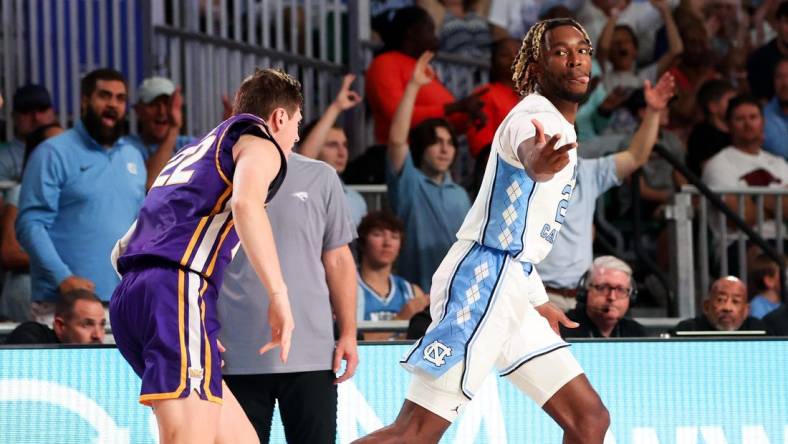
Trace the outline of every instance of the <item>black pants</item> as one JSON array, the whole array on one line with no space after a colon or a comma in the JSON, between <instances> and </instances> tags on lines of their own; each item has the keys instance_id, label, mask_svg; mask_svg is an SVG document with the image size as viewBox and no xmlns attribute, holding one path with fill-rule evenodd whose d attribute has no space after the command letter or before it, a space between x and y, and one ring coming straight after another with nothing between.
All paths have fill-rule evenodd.
<instances>
[{"instance_id":1,"label":"black pants","mask_svg":"<svg viewBox=\"0 0 788 444\"><path fill-rule=\"evenodd\" d=\"M305 443L336 443L337 387L333 382L336 374L329 370L320 371L277 374L245 375L225 375L224 380L237 399L256 430L261 443L269 443L275 399L279 402L280 415L283 423L287 442L292 444Z\"/></svg>"}]
</instances>

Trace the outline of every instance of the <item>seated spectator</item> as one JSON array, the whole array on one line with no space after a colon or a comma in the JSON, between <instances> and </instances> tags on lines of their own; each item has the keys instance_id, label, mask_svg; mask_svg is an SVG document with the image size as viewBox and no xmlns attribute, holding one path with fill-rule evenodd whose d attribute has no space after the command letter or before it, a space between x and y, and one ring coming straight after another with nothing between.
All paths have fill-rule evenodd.
<instances>
[{"instance_id":1,"label":"seated spectator","mask_svg":"<svg viewBox=\"0 0 788 444\"><path fill-rule=\"evenodd\" d=\"M348 139L342 126L338 124L337 119L342 112L356 106L362 99L360 95L354 91L350 90L350 86L356 77L352 73L344 76L341 88L335 99L323 113L319 120L309 123L302 132L303 141L298 148L298 152L304 156L318 159L327 163L334 168L340 176L345 170L348 163ZM367 211L366 201L357 191L347 188L343 183L344 193L353 218L354 226L358 226Z\"/></svg>"},{"instance_id":2,"label":"seated spectator","mask_svg":"<svg viewBox=\"0 0 788 444\"><path fill-rule=\"evenodd\" d=\"M376 211L365 216L358 228L358 243L360 262L358 278L357 317L359 321L408 320L429 305L429 299L419 287L392 273L393 266L399 254L404 228L402 222L393 215L382 211ZM371 339L370 335L365 335L365 339Z\"/></svg>"},{"instance_id":3,"label":"seated spectator","mask_svg":"<svg viewBox=\"0 0 788 444\"><path fill-rule=\"evenodd\" d=\"M612 91L617 87L622 87L629 90L639 89L646 79L653 83L671 66L675 58L683 52L682 40L668 4L666 0L655 0L651 2L657 8L666 25L669 42L669 51L664 54L655 62L638 69L637 62L639 43L634 31L631 27L625 24L618 24L618 10L612 10L600 37L596 55L603 69L603 83L607 91Z\"/></svg>"},{"instance_id":4,"label":"seated spectator","mask_svg":"<svg viewBox=\"0 0 788 444\"><path fill-rule=\"evenodd\" d=\"M124 77L117 70L99 69L86 75L81 81L81 118L72 129L44 142L33 152L25 169L20 196L16 232L19 242L30 257L34 320L50 323L57 295L79 289L95 292L103 301L108 301L120 279L109 261L112 248L134 222L145 195L146 172L141 153L122 137L125 125L127 88Z\"/></svg>"},{"instance_id":5,"label":"seated spectator","mask_svg":"<svg viewBox=\"0 0 788 444\"><path fill-rule=\"evenodd\" d=\"M387 180L389 200L395 212L405 223L405 242L400 257L398 269L404 278L429 292L432 276L452 244L470 206L470 200L464 189L451 179L450 168L457 155L456 137L449 123L442 119L428 119L409 131L412 113L420 89L434 80L434 72L428 65L433 53L425 52L418 60L395 114L391 127L387 152Z\"/></svg>"},{"instance_id":6,"label":"seated spectator","mask_svg":"<svg viewBox=\"0 0 788 444\"><path fill-rule=\"evenodd\" d=\"M684 320L679 323L669 332L673 335L680 331L736 331L767 330L766 325L759 319L749 316L749 307L746 288L743 282L734 276L727 276L716 280L712 285L709 294L703 301L703 313L694 318Z\"/></svg>"},{"instance_id":7,"label":"seated spectator","mask_svg":"<svg viewBox=\"0 0 788 444\"><path fill-rule=\"evenodd\" d=\"M487 22L483 17L485 2L464 0L416 0L416 5L427 11L432 18L438 31L439 51L461 55L469 57L485 59L489 57L492 38Z\"/></svg>"},{"instance_id":8,"label":"seated spectator","mask_svg":"<svg viewBox=\"0 0 788 444\"><path fill-rule=\"evenodd\" d=\"M561 336L565 338L588 337L641 337L646 336L645 328L637 322L624 317L637 293L633 277L632 269L623 261L613 256L601 256L594 260L591 267L578 287L578 306L567 313L569 319L579 324L578 328L567 328L561 325L560 330Z\"/></svg>"},{"instance_id":9,"label":"seated spectator","mask_svg":"<svg viewBox=\"0 0 788 444\"><path fill-rule=\"evenodd\" d=\"M764 107L764 118L765 120L763 149L788 161L788 57L780 60L775 69L774 76L774 85L775 95L768 104Z\"/></svg>"},{"instance_id":10,"label":"seated spectator","mask_svg":"<svg viewBox=\"0 0 788 444\"><path fill-rule=\"evenodd\" d=\"M641 167L648 159L658 136L660 116L663 110L667 107L675 86L672 76L666 73L654 87L645 84L645 98L648 105L641 124L626 150L595 159L578 158L576 183L562 227L551 251L536 267L545 285L549 299L557 307L565 311L575 307L577 283L586 271L591 267L593 258L593 219L597 198Z\"/></svg>"},{"instance_id":11,"label":"seated spectator","mask_svg":"<svg viewBox=\"0 0 788 444\"><path fill-rule=\"evenodd\" d=\"M435 25L427 12L417 7L398 9L391 26L391 31L386 36L384 51L373 59L367 70L366 77L366 94L372 113L375 124L375 139L377 143L386 143L392 119L416 64L416 60L426 51L436 49ZM433 75L418 94L412 114L411 124L416 125L427 119L434 118L448 118L454 126L464 132L469 121L479 126L483 123L484 115L481 111L483 104L478 95L471 95L456 102L453 94Z\"/></svg>"},{"instance_id":12,"label":"seated spectator","mask_svg":"<svg viewBox=\"0 0 788 444\"><path fill-rule=\"evenodd\" d=\"M752 52L747 61L747 77L753 96L760 100L768 100L775 96L773 77L777 65L780 59L788 57L788 0L783 0L778 7L775 14L775 29L777 36L765 45Z\"/></svg>"},{"instance_id":13,"label":"seated spectator","mask_svg":"<svg viewBox=\"0 0 788 444\"><path fill-rule=\"evenodd\" d=\"M751 97L740 96L731 100L727 112L727 119L733 144L722 150L708 161L704 167L702 179L706 185L713 189L745 187L775 187L784 188L788 187L788 161L763 150L760 145L763 138L763 116L757 100ZM777 212L776 204L777 200L774 196L767 196L764 200L764 215L766 221L763 225L762 237L773 239L777 231L777 224L782 224L788 211L788 199L782 199L782 221L775 220ZM744 209L743 220L751 226L756 226L758 219L758 209L753 199L746 197L742 199ZM725 195L721 197L732 211L739 213L739 198L734 195ZM734 271L738 269L735 248L729 248L729 263ZM719 224L712 221L711 226L719 236Z\"/></svg>"},{"instance_id":14,"label":"seated spectator","mask_svg":"<svg viewBox=\"0 0 788 444\"><path fill-rule=\"evenodd\" d=\"M521 98L515 90L511 72L511 68L520 46L520 42L513 39L504 39L495 43L492 48L492 55L490 75L490 82L479 87L473 91L475 95L484 95L484 104L483 111L486 117L485 125L479 128L473 127L469 128L467 135L470 152L474 157L478 157L482 151L489 153L489 148L497 129L509 112Z\"/></svg>"},{"instance_id":15,"label":"seated spectator","mask_svg":"<svg viewBox=\"0 0 788 444\"><path fill-rule=\"evenodd\" d=\"M21 182L23 157L25 152L25 143L28 136L39 127L54 123L56 119L50 94L43 86L31 84L17 89L13 97L12 118L14 138L6 143L0 145L0 181L6 181Z\"/></svg>"},{"instance_id":16,"label":"seated spectator","mask_svg":"<svg viewBox=\"0 0 788 444\"><path fill-rule=\"evenodd\" d=\"M15 226L18 210L21 185L17 184L8 191L2 215L2 230L0 234L0 264L6 272L3 282L2 294L0 294L0 317L3 316L15 322L22 322L31 320L31 284L29 270L29 257L19 244L15 232ZM45 140L58 135L64 131L58 123L52 123L35 129L26 139L26 148L23 158L23 169L31 153L39 144Z\"/></svg>"},{"instance_id":17,"label":"seated spectator","mask_svg":"<svg viewBox=\"0 0 788 444\"><path fill-rule=\"evenodd\" d=\"M145 187L149 188L165 165L175 153L185 146L196 141L193 137L180 134L183 123L183 103L180 88L176 88L171 80L161 77L153 77L146 79L138 88L138 101L134 108L138 121L138 134L126 136L126 139L139 150L146 164L148 178Z\"/></svg>"},{"instance_id":18,"label":"seated spectator","mask_svg":"<svg viewBox=\"0 0 788 444\"><path fill-rule=\"evenodd\" d=\"M105 312L100 299L94 294L86 290L74 290L60 296L55 306L53 328L49 328L47 325L31 321L20 324L7 337L5 344L45 344L52 343L75 344L100 344L104 342L106 321Z\"/></svg>"},{"instance_id":19,"label":"seated spectator","mask_svg":"<svg viewBox=\"0 0 788 444\"><path fill-rule=\"evenodd\" d=\"M721 79L713 79L704 83L698 92L696 100L699 108L703 111L704 119L693 126L687 142L687 167L698 176L702 176L702 169L708 159L715 155L723 148L729 146L731 142L726 116L726 112L730 99L736 95L736 91L730 83Z\"/></svg>"},{"instance_id":20,"label":"seated spectator","mask_svg":"<svg viewBox=\"0 0 788 444\"><path fill-rule=\"evenodd\" d=\"M752 264L748 268L748 287L750 291L750 312L751 316L760 319L779 307L781 303L781 284L779 264L770 257L762 253L754 259Z\"/></svg>"}]
</instances>

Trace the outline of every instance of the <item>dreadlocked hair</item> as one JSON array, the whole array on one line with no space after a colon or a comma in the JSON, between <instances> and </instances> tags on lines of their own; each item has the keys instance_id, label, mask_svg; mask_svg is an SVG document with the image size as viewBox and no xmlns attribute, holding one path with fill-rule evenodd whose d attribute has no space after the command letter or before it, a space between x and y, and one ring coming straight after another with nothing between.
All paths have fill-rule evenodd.
<instances>
[{"instance_id":1,"label":"dreadlocked hair","mask_svg":"<svg viewBox=\"0 0 788 444\"><path fill-rule=\"evenodd\" d=\"M523 96L533 93L537 90L537 80L534 70L537 64L541 62L542 54L542 49L545 43L545 34L552 29L562 26L571 26L578 30L583 36L589 45L591 45L591 39L583 27L576 20L569 18L557 18L539 21L531 27L523 39L521 47L519 52L514 60L512 67L513 74L512 79L515 85L515 89Z\"/></svg>"}]
</instances>

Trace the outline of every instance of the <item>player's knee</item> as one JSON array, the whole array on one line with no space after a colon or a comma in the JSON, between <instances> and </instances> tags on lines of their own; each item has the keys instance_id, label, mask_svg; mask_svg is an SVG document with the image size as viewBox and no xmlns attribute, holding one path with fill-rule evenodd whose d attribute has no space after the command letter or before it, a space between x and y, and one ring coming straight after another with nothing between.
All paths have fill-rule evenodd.
<instances>
[{"instance_id":1,"label":"player's knee","mask_svg":"<svg viewBox=\"0 0 788 444\"><path fill-rule=\"evenodd\" d=\"M606 432L610 424L610 415L606 407L600 402L585 407L581 414L576 415L564 425L564 429L567 435L581 437L588 442L602 442Z\"/></svg>"}]
</instances>

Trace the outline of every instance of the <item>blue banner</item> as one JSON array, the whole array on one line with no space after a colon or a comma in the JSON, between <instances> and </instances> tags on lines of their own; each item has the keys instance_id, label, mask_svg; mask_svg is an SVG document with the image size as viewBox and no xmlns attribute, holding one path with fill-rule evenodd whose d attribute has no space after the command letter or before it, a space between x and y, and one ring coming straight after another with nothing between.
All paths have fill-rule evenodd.
<instances>
[{"instance_id":1,"label":"blue banner","mask_svg":"<svg viewBox=\"0 0 788 444\"><path fill-rule=\"evenodd\" d=\"M605 443L670 444L775 444L788 442L788 341L766 340L710 340L698 341L581 342L571 348L610 411L613 422ZM137 403L139 381L115 348L0 349L0 443L157 443L157 426L150 409ZM359 346L361 364L355 377L339 387L338 442L346 443L393 421L401 405L411 376L396 364L408 347L404 345ZM545 413L504 379L491 376L457 423L450 428L442 443L561 443L561 430ZM271 442L278 443L286 441L276 412Z\"/></svg>"}]
</instances>

